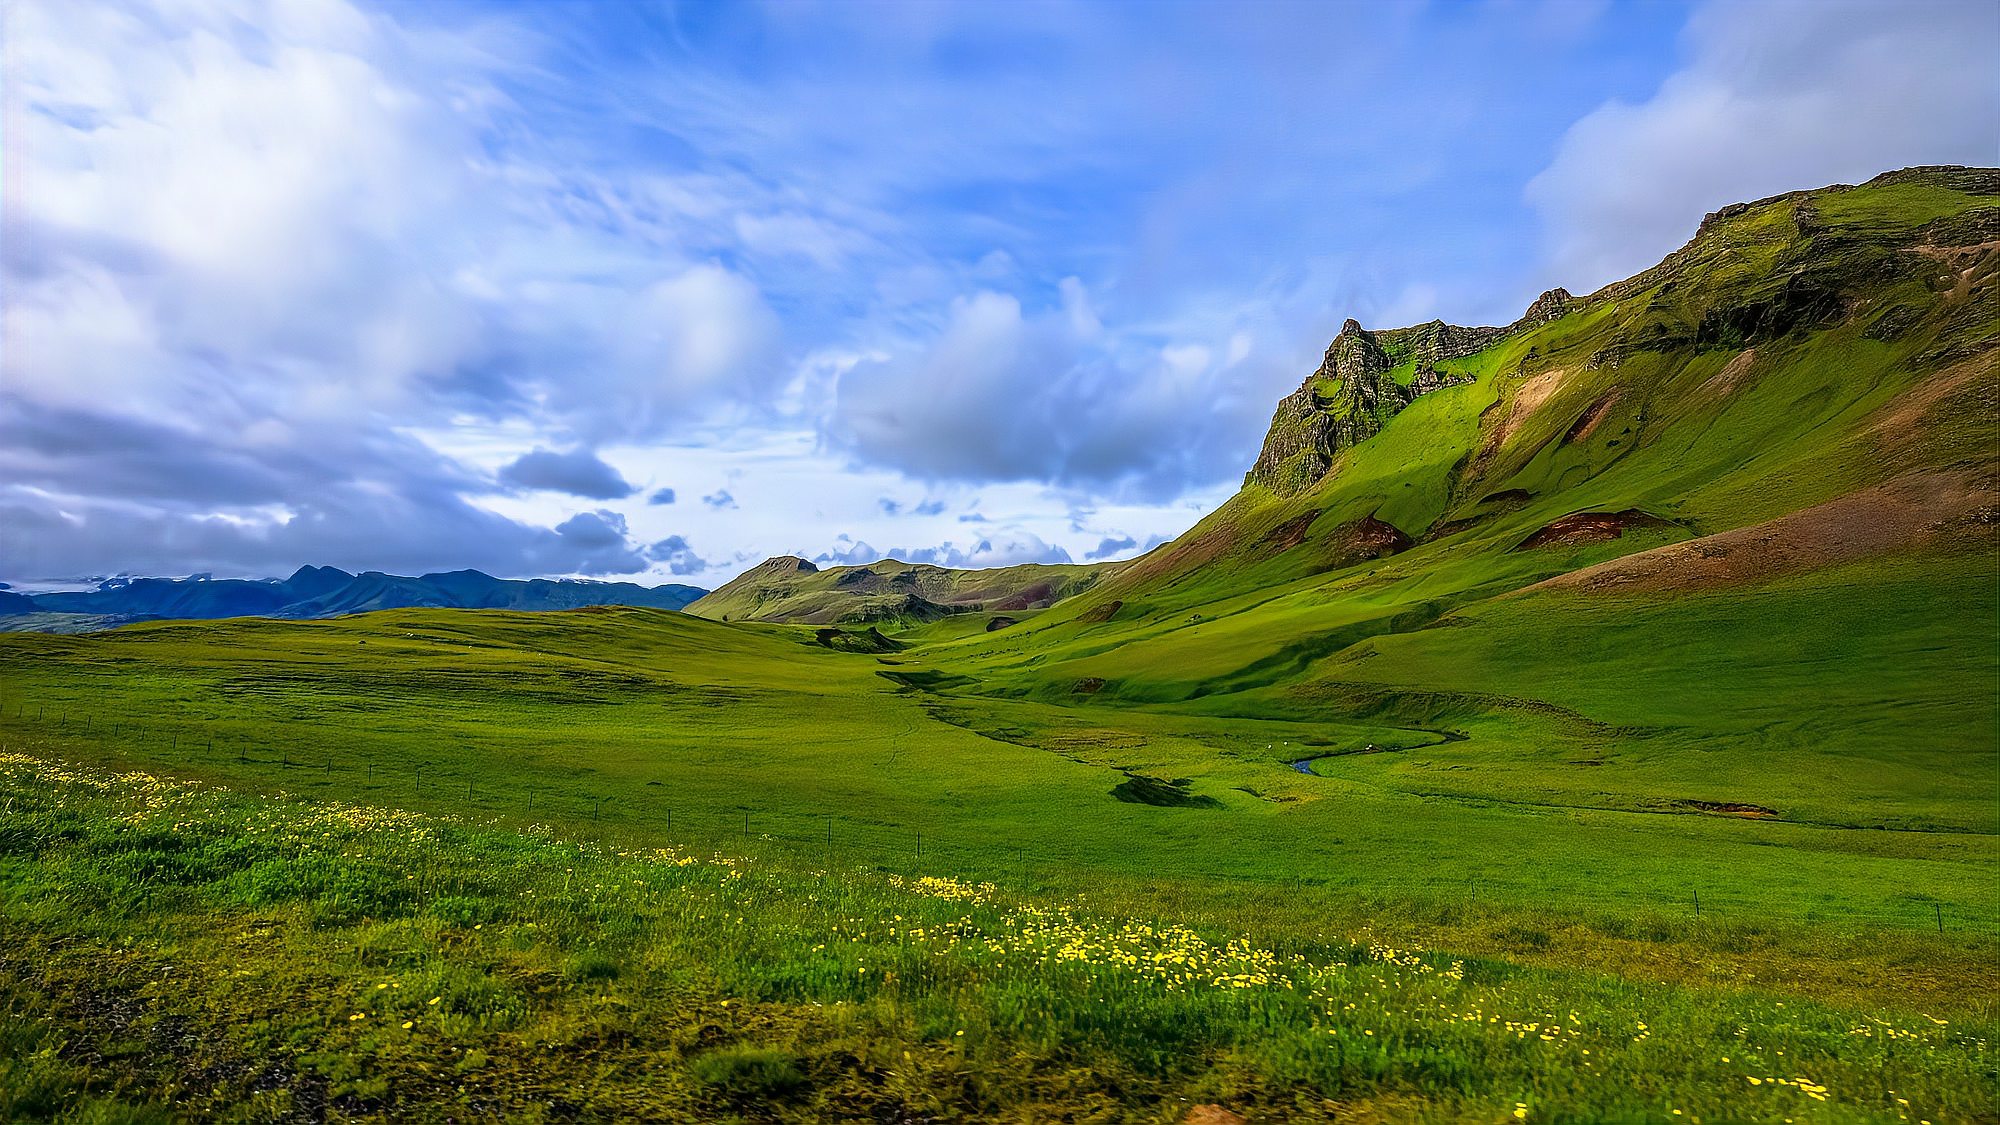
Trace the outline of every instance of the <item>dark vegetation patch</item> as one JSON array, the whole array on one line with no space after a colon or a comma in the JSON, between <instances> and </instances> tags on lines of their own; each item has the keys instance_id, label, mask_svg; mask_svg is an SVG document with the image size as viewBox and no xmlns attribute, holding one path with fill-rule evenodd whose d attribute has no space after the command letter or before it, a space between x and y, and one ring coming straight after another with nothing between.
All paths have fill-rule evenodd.
<instances>
[{"instance_id":1,"label":"dark vegetation patch","mask_svg":"<svg viewBox=\"0 0 2000 1125\"><path fill-rule=\"evenodd\" d=\"M1704 814L1727 816L1749 819L1780 819L1779 813L1772 809L1752 804L1729 802L1717 802L1689 799L1673 801L1673 807Z\"/></svg>"},{"instance_id":2,"label":"dark vegetation patch","mask_svg":"<svg viewBox=\"0 0 2000 1125\"><path fill-rule=\"evenodd\" d=\"M939 620L966 611L960 607L940 604L914 592L892 592L877 596L863 598L858 606L831 611L837 623L857 624L883 622L923 624Z\"/></svg>"},{"instance_id":3,"label":"dark vegetation patch","mask_svg":"<svg viewBox=\"0 0 2000 1125\"><path fill-rule=\"evenodd\" d=\"M884 635L873 625L863 630L845 630L835 627L820 628L814 633L815 643L827 648L847 652L877 654L902 650L907 646Z\"/></svg>"},{"instance_id":4,"label":"dark vegetation patch","mask_svg":"<svg viewBox=\"0 0 2000 1125\"><path fill-rule=\"evenodd\" d=\"M1106 685L1106 681L1098 677L1087 677L1077 680L1072 689L1074 694L1095 694L1101 691Z\"/></svg>"},{"instance_id":5,"label":"dark vegetation patch","mask_svg":"<svg viewBox=\"0 0 2000 1125\"><path fill-rule=\"evenodd\" d=\"M1018 611L1043 608L1058 600L1059 596L1052 583L1044 581L1025 588L1017 593L1000 599L992 603L990 608L997 611Z\"/></svg>"},{"instance_id":6,"label":"dark vegetation patch","mask_svg":"<svg viewBox=\"0 0 2000 1125\"><path fill-rule=\"evenodd\" d=\"M1017 619L1004 616L995 616L986 623L984 631L990 633L1018 624Z\"/></svg>"},{"instance_id":7,"label":"dark vegetation patch","mask_svg":"<svg viewBox=\"0 0 2000 1125\"><path fill-rule=\"evenodd\" d=\"M1460 533L1521 508L1533 500L1533 494L1524 489L1512 488L1490 494L1477 501L1471 514L1457 519L1437 523L1423 537L1423 542L1434 542Z\"/></svg>"},{"instance_id":8,"label":"dark vegetation patch","mask_svg":"<svg viewBox=\"0 0 2000 1125\"><path fill-rule=\"evenodd\" d=\"M877 670L875 674L908 689L935 691L971 685L975 682L971 678L934 669L913 670Z\"/></svg>"},{"instance_id":9,"label":"dark vegetation patch","mask_svg":"<svg viewBox=\"0 0 2000 1125\"><path fill-rule=\"evenodd\" d=\"M696 1078L738 1104L752 1106L791 1095L807 1084L793 1055L778 1050L739 1044L719 1048L690 1060L689 1069Z\"/></svg>"},{"instance_id":10,"label":"dark vegetation patch","mask_svg":"<svg viewBox=\"0 0 2000 1125\"><path fill-rule=\"evenodd\" d=\"M1706 310L1695 330L1694 345L1701 350L1741 346L1776 339L1812 328L1828 326L1841 318L1845 308L1843 293L1849 279L1830 273L1801 272L1789 275L1773 294Z\"/></svg>"},{"instance_id":11,"label":"dark vegetation patch","mask_svg":"<svg viewBox=\"0 0 2000 1125\"><path fill-rule=\"evenodd\" d=\"M1565 433L1562 439L1562 444L1572 444L1586 440L1599 426L1622 397L1623 389L1614 387L1603 394L1581 413Z\"/></svg>"},{"instance_id":12,"label":"dark vegetation patch","mask_svg":"<svg viewBox=\"0 0 2000 1125\"><path fill-rule=\"evenodd\" d=\"M1186 778L1168 780L1128 772L1125 780L1111 790L1111 795L1123 802L1162 807L1221 808L1221 802L1212 797L1191 793L1192 779Z\"/></svg>"}]
</instances>

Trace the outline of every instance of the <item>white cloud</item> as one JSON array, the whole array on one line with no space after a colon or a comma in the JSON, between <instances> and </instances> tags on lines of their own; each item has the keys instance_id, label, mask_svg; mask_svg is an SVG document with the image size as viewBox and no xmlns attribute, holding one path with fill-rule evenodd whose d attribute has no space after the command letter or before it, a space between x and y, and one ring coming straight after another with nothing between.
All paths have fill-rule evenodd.
<instances>
[{"instance_id":1,"label":"white cloud","mask_svg":"<svg viewBox=\"0 0 2000 1125\"><path fill-rule=\"evenodd\" d=\"M993 534L963 545L950 541L928 548L897 547L886 555L906 562L925 563L944 567L973 569L1010 566L1031 563L1071 563L1072 555L1063 547L1049 543L1031 532L1017 528Z\"/></svg>"},{"instance_id":2,"label":"white cloud","mask_svg":"<svg viewBox=\"0 0 2000 1125\"><path fill-rule=\"evenodd\" d=\"M1647 101L1610 101L1571 127L1550 166L1527 185L1527 195L1552 230L1554 280L1582 292L1649 266L1689 237L1701 215L1720 206L1801 188L1864 180L1884 170L1916 164L2000 162L2000 6L1985 0L1713 0L1695 13L1684 34L1687 60Z\"/></svg>"},{"instance_id":3,"label":"white cloud","mask_svg":"<svg viewBox=\"0 0 2000 1125\"><path fill-rule=\"evenodd\" d=\"M1031 313L1012 295L983 289L953 302L943 327L928 339L912 340L854 363L837 376L835 405L825 427L830 442L867 460L928 480L1033 480L1166 497L1233 473L1248 434L1260 429L1269 412L1268 388L1292 379L1291 359L1260 352L1243 329L1219 330L1212 344L1196 340L1159 341L1151 328L1106 329L1081 281L1063 280L1055 308Z\"/></svg>"},{"instance_id":4,"label":"white cloud","mask_svg":"<svg viewBox=\"0 0 2000 1125\"><path fill-rule=\"evenodd\" d=\"M336 519L388 558L465 556L514 574L545 567L632 570L637 559L616 514L547 513L526 524L469 504L490 482L395 435L472 416L521 420L517 457L539 447L658 436L733 399L758 410L778 372L779 328L759 288L741 273L675 243L649 243L574 216L568 203L596 181L540 151L510 152L494 122L513 110L500 85L528 62L482 50L484 43L418 31L341 0L276 0L251 5L190 0L79 5L28 0L8 6L7 336L0 373L0 423L35 437L9 467L32 513L54 495L81 521L58 549L9 552L8 566L76 565L110 556L157 557L168 541L260 560L337 543ZM131 429L144 440L119 454L99 449L89 435ZM249 505L275 495L295 501L303 514L289 521ZM361 516L368 502L407 521L392 537ZM600 500L631 491L599 463L605 481L582 486ZM483 529L480 548L447 539L469 526ZM126 501L137 494L157 506L138 520ZM133 528L152 528L159 541L135 544ZM244 506L213 508L221 493Z\"/></svg>"}]
</instances>

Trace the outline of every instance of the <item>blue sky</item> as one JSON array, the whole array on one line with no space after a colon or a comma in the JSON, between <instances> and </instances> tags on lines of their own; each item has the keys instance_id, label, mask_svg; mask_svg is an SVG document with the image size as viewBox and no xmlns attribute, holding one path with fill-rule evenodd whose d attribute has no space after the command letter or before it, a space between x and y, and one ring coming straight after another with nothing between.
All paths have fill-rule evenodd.
<instances>
[{"instance_id":1,"label":"blue sky","mask_svg":"<svg viewBox=\"0 0 2000 1125\"><path fill-rule=\"evenodd\" d=\"M1553 284L1581 293L1652 264L1720 204L1920 163L2000 163L2000 8L1982 0L1669 3L1521 0L1418 4L758 4L277 2L28 3L5 8L5 329L0 348L0 576L34 580L120 572L274 574L308 563L409 572L448 567L717 583L771 553L860 562L885 553L962 565L1128 556L1180 531L1234 490L1277 400L1305 377L1341 321L1504 323Z\"/></svg>"}]
</instances>

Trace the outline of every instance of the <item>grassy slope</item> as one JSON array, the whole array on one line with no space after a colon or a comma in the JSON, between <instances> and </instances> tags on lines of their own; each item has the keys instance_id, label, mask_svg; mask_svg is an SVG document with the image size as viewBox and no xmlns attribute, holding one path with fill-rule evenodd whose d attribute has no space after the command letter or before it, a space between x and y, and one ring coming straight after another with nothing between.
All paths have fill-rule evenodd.
<instances>
[{"instance_id":1,"label":"grassy slope","mask_svg":"<svg viewBox=\"0 0 2000 1125\"><path fill-rule=\"evenodd\" d=\"M827 624L876 621L916 626L945 613L973 613L988 609L1017 616L1081 592L1117 570L1116 565L1062 565L1030 564L981 570L959 570L887 559L862 566L844 566L801 572L789 568L773 573L768 563L742 575L686 607L688 612L716 620ZM919 612L912 613L906 603L919 598Z\"/></svg>"}]
</instances>

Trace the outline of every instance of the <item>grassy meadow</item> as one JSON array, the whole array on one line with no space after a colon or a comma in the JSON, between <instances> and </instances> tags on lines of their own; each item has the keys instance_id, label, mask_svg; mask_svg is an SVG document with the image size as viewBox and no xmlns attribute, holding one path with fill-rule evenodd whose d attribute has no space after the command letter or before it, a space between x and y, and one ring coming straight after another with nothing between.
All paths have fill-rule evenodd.
<instances>
[{"instance_id":1,"label":"grassy meadow","mask_svg":"<svg viewBox=\"0 0 2000 1125\"><path fill-rule=\"evenodd\" d=\"M1993 1014L1850 1008L1774 992L1650 982L1399 947L1386 937L1238 933L1123 916L1099 906L955 878L568 839L550 827L516 831L401 810L235 791L0 755L4 871L0 1115L70 1121L395 1119L616 1120L1181 1120L1201 1104L1293 1119L1360 1121L1952 1121L1991 1115Z\"/></svg>"},{"instance_id":2,"label":"grassy meadow","mask_svg":"<svg viewBox=\"0 0 2000 1125\"><path fill-rule=\"evenodd\" d=\"M1948 777L1928 806L1913 779L1884 824L1752 819L1648 802L1663 792L1709 793L1668 760L1620 771L1630 792L1554 797L1529 745L1587 740L1564 711L1376 709L1349 722L1316 720L1272 695L1082 706L968 691L945 669L954 641L880 657L825 649L807 628L724 624L653 609L595 609L556 614L408 610L323 622L234 621L141 625L89 637L0 638L0 732L9 753L4 898L12 1068L0 1116L89 1122L145 1112L209 1119L808 1120L1179 1120L1197 1104L1272 1120L1853 1121L1981 1121L1995 1111L1988 1051L2000 944L1992 835ZM1156 805L1114 793L1134 777L1157 779ZM1477 784L1436 783L1440 765L1476 765ZM1515 663L1472 644L1455 666ZM1579 681L1573 707L1601 707ZM1476 641L1479 629L1424 631Z\"/></svg>"}]
</instances>

